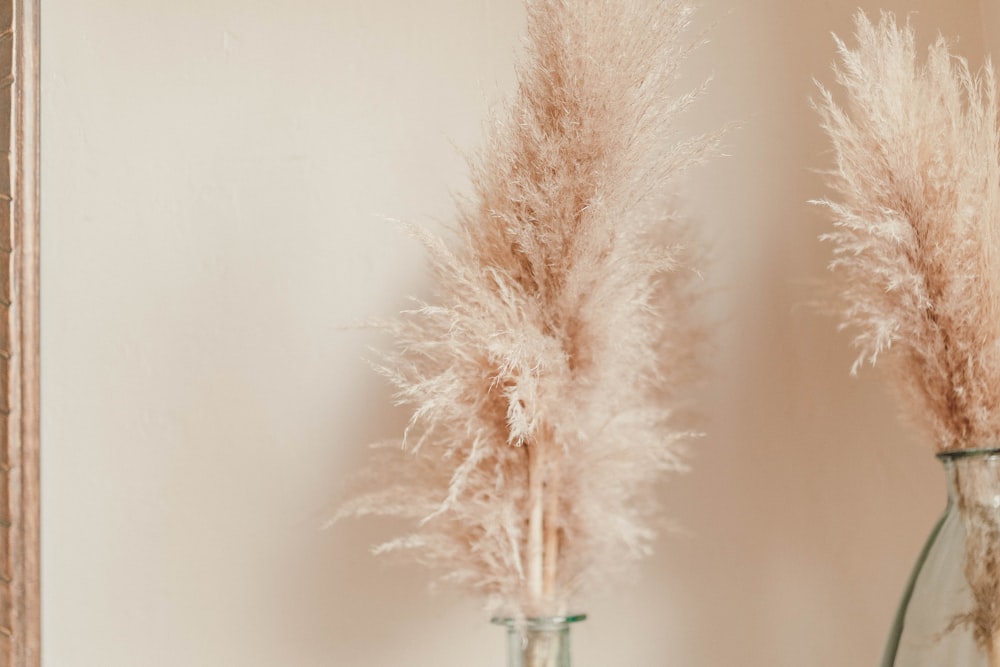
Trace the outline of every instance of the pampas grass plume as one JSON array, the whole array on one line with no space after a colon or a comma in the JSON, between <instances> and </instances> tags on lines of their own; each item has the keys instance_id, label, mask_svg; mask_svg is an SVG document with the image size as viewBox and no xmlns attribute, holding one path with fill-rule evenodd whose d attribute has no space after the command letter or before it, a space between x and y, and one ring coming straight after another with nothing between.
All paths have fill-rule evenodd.
<instances>
[{"instance_id":1,"label":"pampas grass plume","mask_svg":"<svg viewBox=\"0 0 1000 667\"><path fill-rule=\"evenodd\" d=\"M698 40L686 37L693 10L685 0L577 0L534 0L527 3L528 39L514 100L492 121L486 145L472 160L473 193L460 209L452 238L443 238L417 227L410 228L426 249L436 287L433 303L421 303L386 325L396 343L378 365L413 414L400 448L380 447L368 475L368 490L345 505L338 516L377 514L412 519L414 531L378 547L378 552L406 552L454 582L482 595L491 611L519 616L561 615L582 586L605 578L648 552L653 538L651 489L664 473L683 470L687 431L675 425L673 410L693 376L700 330L689 313L696 293L699 252L686 244L689 232L667 205L667 183L714 151L719 136L682 137L675 120L701 92L673 93L680 66Z\"/></svg>"},{"instance_id":2,"label":"pampas grass plume","mask_svg":"<svg viewBox=\"0 0 1000 667\"><path fill-rule=\"evenodd\" d=\"M1000 442L1000 250L995 226L1000 219L1000 155L998 151L997 96L994 72L990 63L974 75L964 59L952 55L941 36L929 48L925 62L918 62L914 34L909 26L899 26L888 13L875 25L860 12L856 18L858 45L854 50L838 39L840 63L835 70L836 80L847 91L847 107L840 107L825 89L817 106L834 148L836 167L828 179L838 197L823 202L833 214L836 230L823 237L834 245L833 270L841 277L843 326L854 332L854 344L859 353L853 370L882 358L912 417L942 450L983 447Z\"/></svg>"}]
</instances>

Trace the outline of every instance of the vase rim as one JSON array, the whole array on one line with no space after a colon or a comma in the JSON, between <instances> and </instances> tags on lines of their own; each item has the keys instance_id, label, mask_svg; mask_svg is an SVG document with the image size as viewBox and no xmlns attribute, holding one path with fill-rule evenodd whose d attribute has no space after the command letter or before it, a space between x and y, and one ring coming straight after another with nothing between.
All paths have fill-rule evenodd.
<instances>
[{"instance_id":1,"label":"vase rim","mask_svg":"<svg viewBox=\"0 0 1000 667\"><path fill-rule=\"evenodd\" d=\"M549 616L520 617L498 616L491 618L491 623L508 627L514 627L523 624L533 628L553 628L567 625L585 620L588 615L580 613L576 614Z\"/></svg>"},{"instance_id":2,"label":"vase rim","mask_svg":"<svg viewBox=\"0 0 1000 667\"><path fill-rule=\"evenodd\" d=\"M942 451L936 454L936 458L942 461L952 461L965 458L982 456L986 457L995 456L1000 456L1000 447L988 447L986 448L953 449Z\"/></svg>"}]
</instances>

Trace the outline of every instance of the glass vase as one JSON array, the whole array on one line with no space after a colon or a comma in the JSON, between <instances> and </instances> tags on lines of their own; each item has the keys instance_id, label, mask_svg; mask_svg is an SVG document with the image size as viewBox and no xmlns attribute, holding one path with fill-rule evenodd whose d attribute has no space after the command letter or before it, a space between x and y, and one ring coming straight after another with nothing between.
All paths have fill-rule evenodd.
<instances>
[{"instance_id":1,"label":"glass vase","mask_svg":"<svg viewBox=\"0 0 1000 667\"><path fill-rule=\"evenodd\" d=\"M494 618L491 622L507 627L507 667L571 667L570 640L570 624L584 620L587 616L581 615L526 618L522 619L508 618Z\"/></svg>"},{"instance_id":2,"label":"glass vase","mask_svg":"<svg viewBox=\"0 0 1000 667\"><path fill-rule=\"evenodd\" d=\"M947 506L917 560L892 627L881 665L885 667L1000 667L1000 631L996 628L1000 615L1000 464L1000 449L952 450L937 456L944 466L947 480Z\"/></svg>"}]
</instances>

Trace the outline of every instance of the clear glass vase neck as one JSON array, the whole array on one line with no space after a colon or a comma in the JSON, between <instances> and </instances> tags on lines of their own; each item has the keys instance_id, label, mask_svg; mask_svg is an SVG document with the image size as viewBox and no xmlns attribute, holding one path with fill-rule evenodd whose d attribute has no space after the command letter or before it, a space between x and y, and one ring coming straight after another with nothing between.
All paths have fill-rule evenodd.
<instances>
[{"instance_id":1,"label":"clear glass vase neck","mask_svg":"<svg viewBox=\"0 0 1000 667\"><path fill-rule=\"evenodd\" d=\"M1000 510L1000 448L975 448L944 451L936 455L944 468L946 476L948 508L960 503Z\"/></svg>"},{"instance_id":2,"label":"clear glass vase neck","mask_svg":"<svg viewBox=\"0 0 1000 667\"><path fill-rule=\"evenodd\" d=\"M586 616L582 614L564 616L532 617L497 617L492 619L492 623L507 627L507 667L571 667L570 636L570 628L572 624L585 620Z\"/></svg>"}]
</instances>

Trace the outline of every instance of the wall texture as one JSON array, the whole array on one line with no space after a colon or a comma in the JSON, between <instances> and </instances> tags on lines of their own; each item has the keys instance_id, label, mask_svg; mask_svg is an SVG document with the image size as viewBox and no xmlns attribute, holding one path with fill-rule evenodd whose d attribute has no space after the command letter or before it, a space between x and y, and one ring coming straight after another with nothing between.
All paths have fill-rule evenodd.
<instances>
[{"instance_id":1,"label":"wall texture","mask_svg":"<svg viewBox=\"0 0 1000 667\"><path fill-rule=\"evenodd\" d=\"M995 64L1000 64L1000 4L992 0L980 0L983 21L984 43Z\"/></svg>"},{"instance_id":2,"label":"wall texture","mask_svg":"<svg viewBox=\"0 0 1000 667\"><path fill-rule=\"evenodd\" d=\"M445 222L466 179L460 151L476 148L486 107L508 91L523 17L516 0L427 0L423 2L174 0L47 0L43 5L43 532L44 660L47 667L338 665L360 667L500 665L502 638L471 602L444 591L428 596L422 571L373 560L366 548L394 526L372 522L316 530L372 440L398 433L406 416L390 408L388 389L361 361L373 336L341 327L369 315L389 315L426 287L420 254L385 218ZM691 81L713 73L713 90L692 117L692 129L743 120L728 142L727 157L695 173L684 191L715 247L711 311L721 320L713 375L699 394L711 431L696 453L694 474L673 480L662 491L680 533L664 537L634 584L588 602L591 619L574 633L578 665L812 665L875 664L908 569L945 498L931 449L900 427L874 373L850 379L848 341L805 305L824 276L826 251L815 239L826 223L805 201L824 192L813 169L825 166L825 144L807 103L813 75L829 81L830 31L848 32L855 0L704 0L701 25L718 24L690 67ZM1000 27L988 1L886 0L883 7L909 13L925 39L940 28L973 61L984 55L983 25Z\"/></svg>"}]
</instances>

